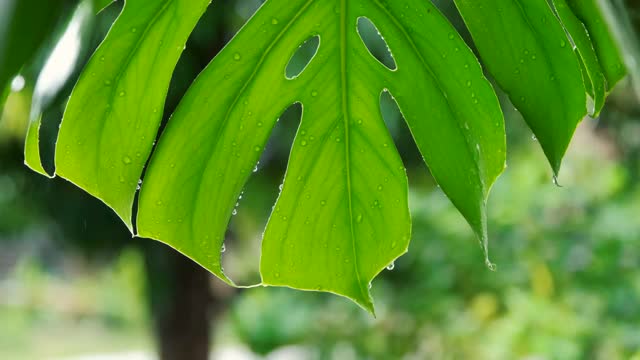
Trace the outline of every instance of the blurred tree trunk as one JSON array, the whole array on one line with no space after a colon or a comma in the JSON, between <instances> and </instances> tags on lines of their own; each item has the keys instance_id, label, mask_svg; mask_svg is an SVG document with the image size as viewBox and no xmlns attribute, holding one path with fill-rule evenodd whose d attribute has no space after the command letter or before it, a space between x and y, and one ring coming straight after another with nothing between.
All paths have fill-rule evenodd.
<instances>
[{"instance_id":1,"label":"blurred tree trunk","mask_svg":"<svg viewBox=\"0 0 640 360\"><path fill-rule=\"evenodd\" d=\"M159 359L164 360L207 360L209 355L211 334L211 325L214 314L226 306L212 296L210 282L210 273L205 270L186 257L165 245L150 241L144 252L147 271L148 297L150 304L150 309L153 319Z\"/></svg>"},{"instance_id":2,"label":"blurred tree trunk","mask_svg":"<svg viewBox=\"0 0 640 360\"><path fill-rule=\"evenodd\" d=\"M205 360L209 359L210 343L215 316L227 308L226 295L213 296L211 289L211 274L191 260L165 245L147 240L144 245L150 311L153 318L159 358L163 360ZM193 59L198 59L193 63L178 63L177 70L181 66L188 66L193 77L181 80L186 83L180 85L175 82L178 77L174 77L171 87L178 91L177 97L168 97L165 112L165 118L161 128L165 126L169 114L173 112L183 94L193 79L226 44L229 16L236 1L220 0L213 3L203 16L194 32L202 31L209 36L193 36L187 44L187 49L183 57L189 56Z\"/></svg>"}]
</instances>

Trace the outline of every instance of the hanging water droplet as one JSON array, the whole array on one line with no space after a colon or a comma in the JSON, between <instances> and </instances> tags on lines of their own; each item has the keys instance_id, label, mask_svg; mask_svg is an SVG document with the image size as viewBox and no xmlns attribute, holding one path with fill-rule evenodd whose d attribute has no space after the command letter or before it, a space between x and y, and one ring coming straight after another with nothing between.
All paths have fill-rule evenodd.
<instances>
[{"instance_id":1,"label":"hanging water droplet","mask_svg":"<svg viewBox=\"0 0 640 360\"><path fill-rule=\"evenodd\" d=\"M531 134L533 135L531 137L533 141L537 141L537 136L536 138L535 134Z\"/></svg>"},{"instance_id":2,"label":"hanging water droplet","mask_svg":"<svg viewBox=\"0 0 640 360\"><path fill-rule=\"evenodd\" d=\"M232 212L232 216L233 216L237 215L237 209L234 208Z\"/></svg>"},{"instance_id":3,"label":"hanging water droplet","mask_svg":"<svg viewBox=\"0 0 640 360\"><path fill-rule=\"evenodd\" d=\"M392 262L385 268L390 271L394 269L395 268L395 264L396 263Z\"/></svg>"},{"instance_id":4,"label":"hanging water droplet","mask_svg":"<svg viewBox=\"0 0 640 360\"><path fill-rule=\"evenodd\" d=\"M558 179L558 178L556 174L554 174L552 178L553 184L558 187L563 187L559 184Z\"/></svg>"},{"instance_id":5,"label":"hanging water droplet","mask_svg":"<svg viewBox=\"0 0 640 360\"><path fill-rule=\"evenodd\" d=\"M485 260L485 264L490 271L496 271L497 268L495 263L492 263L488 258L486 259Z\"/></svg>"},{"instance_id":6,"label":"hanging water droplet","mask_svg":"<svg viewBox=\"0 0 640 360\"><path fill-rule=\"evenodd\" d=\"M226 247L224 243L223 243L221 247L221 253L224 253L226 251Z\"/></svg>"}]
</instances>

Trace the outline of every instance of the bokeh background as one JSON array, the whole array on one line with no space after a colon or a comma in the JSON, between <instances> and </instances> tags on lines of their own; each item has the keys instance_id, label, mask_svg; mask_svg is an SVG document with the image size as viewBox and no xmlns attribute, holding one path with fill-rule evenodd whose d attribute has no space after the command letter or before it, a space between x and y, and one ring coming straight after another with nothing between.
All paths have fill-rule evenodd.
<instances>
[{"instance_id":1,"label":"bokeh background","mask_svg":"<svg viewBox=\"0 0 640 360\"><path fill-rule=\"evenodd\" d=\"M209 350L213 359L640 359L640 106L629 79L624 79L612 93L600 119L585 119L578 129L564 162L559 187L553 185L551 171L535 139L504 94L500 94L508 132L508 168L493 188L489 202L490 250L498 271L490 272L471 230L431 178L391 97L381 95L381 108L409 173L413 236L410 251L372 283L378 318L373 317L345 299L332 295L275 288L231 289L163 244L132 237L110 209L64 180L44 178L23 166L23 144L36 80L52 49L77 19L72 4L68 6L43 50L12 82L12 91L0 118L0 359L196 359L197 349ZM240 284L257 283L260 237L283 177L288 153L301 112L299 104L285 112L231 222L223 256L225 267ZM259 0L214 0L191 37L174 75L165 110L165 121L192 80L261 4ZM45 109L42 146L46 167L50 168L57 127L76 76L121 9L122 1L118 1L79 27L81 44L71 75ZM468 37L450 1L436 1L444 13ZM630 1L628 14L633 23L640 24L640 6ZM377 55L385 58L384 43L378 42Z\"/></svg>"}]
</instances>

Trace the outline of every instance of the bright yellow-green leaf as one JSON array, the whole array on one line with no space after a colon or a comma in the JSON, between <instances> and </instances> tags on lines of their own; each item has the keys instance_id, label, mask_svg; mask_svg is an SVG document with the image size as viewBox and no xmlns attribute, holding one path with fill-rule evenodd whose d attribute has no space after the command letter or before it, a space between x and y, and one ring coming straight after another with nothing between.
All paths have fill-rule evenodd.
<instances>
[{"instance_id":1,"label":"bright yellow-green leaf","mask_svg":"<svg viewBox=\"0 0 640 360\"><path fill-rule=\"evenodd\" d=\"M394 1L370 0L305 1L267 1L250 21L200 75L181 102L163 134L150 163L141 192L137 226L141 235L164 241L229 282L219 263L226 227L244 185L256 163L281 112L295 102L303 103L303 115L292 150L282 190L264 234L261 273L264 284L333 292L350 298L369 310L373 309L368 287L372 278L407 250L411 225L407 202L407 182L404 168L381 116L379 98L384 89L393 94L434 177L486 244L485 200L492 183L504 168L505 148L503 120L497 99L473 54L454 29L430 2L419 0ZM371 55L357 32L357 23L369 19L386 39L398 69L390 70ZM320 37L318 52L298 78L288 79L284 72L291 57L299 46L314 36Z\"/></svg>"}]
</instances>

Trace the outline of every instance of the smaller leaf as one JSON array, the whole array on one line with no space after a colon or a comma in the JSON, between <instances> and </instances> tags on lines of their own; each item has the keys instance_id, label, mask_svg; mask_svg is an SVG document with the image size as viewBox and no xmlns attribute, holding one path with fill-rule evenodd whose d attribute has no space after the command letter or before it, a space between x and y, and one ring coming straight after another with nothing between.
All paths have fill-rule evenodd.
<instances>
[{"instance_id":1,"label":"smaller leaf","mask_svg":"<svg viewBox=\"0 0 640 360\"><path fill-rule=\"evenodd\" d=\"M39 144L39 133L42 117L40 113L37 117L30 119L25 143L25 164L34 171L44 176L51 177L43 167L40 155Z\"/></svg>"},{"instance_id":2,"label":"smaller leaf","mask_svg":"<svg viewBox=\"0 0 640 360\"><path fill-rule=\"evenodd\" d=\"M56 173L81 187L113 208L129 228L133 228L131 216L134 197L144 166L153 146L162 115L162 111L172 72L183 50L188 37L208 5L209 0L128 0L106 38L89 61L71 95L61 124L55 155Z\"/></svg>"},{"instance_id":3,"label":"smaller leaf","mask_svg":"<svg viewBox=\"0 0 640 360\"><path fill-rule=\"evenodd\" d=\"M590 109L590 114L595 117L598 115L604 105L607 87L607 82L603 73L595 50L586 27L576 16L568 6L566 0L553 0L556 11L565 28L569 33L576 47L577 56L579 56L586 76L584 80L587 91L594 100L594 104L593 109Z\"/></svg>"},{"instance_id":4,"label":"smaller leaf","mask_svg":"<svg viewBox=\"0 0 640 360\"><path fill-rule=\"evenodd\" d=\"M7 88L11 80L20 70L25 63L29 62L43 43L60 17L64 8L64 1L16 0L3 0L0 4L0 109L8 93Z\"/></svg>"},{"instance_id":5,"label":"smaller leaf","mask_svg":"<svg viewBox=\"0 0 640 360\"><path fill-rule=\"evenodd\" d=\"M93 17L92 8L90 2L81 2L72 14L64 32L55 45L38 76L33 94L30 115L30 120L25 143L25 164L33 170L48 177L53 177L44 170L39 147L39 132L42 121L42 113L47 109L70 79L78 66L78 60L82 57L85 44L90 34L89 30Z\"/></svg>"},{"instance_id":6,"label":"smaller leaf","mask_svg":"<svg viewBox=\"0 0 640 360\"><path fill-rule=\"evenodd\" d=\"M545 0L454 0L469 30L485 64L500 86L508 95L514 106L519 110L537 138L555 174L559 172L561 162L577 125L586 114L586 92L578 59L562 26L549 5Z\"/></svg>"},{"instance_id":7,"label":"smaller leaf","mask_svg":"<svg viewBox=\"0 0 640 360\"><path fill-rule=\"evenodd\" d=\"M619 48L614 39L599 7L596 0L567 0L567 4L575 15L584 25L589 34L591 40L607 81L607 90L610 91L615 85L620 80L626 75L626 71Z\"/></svg>"}]
</instances>

